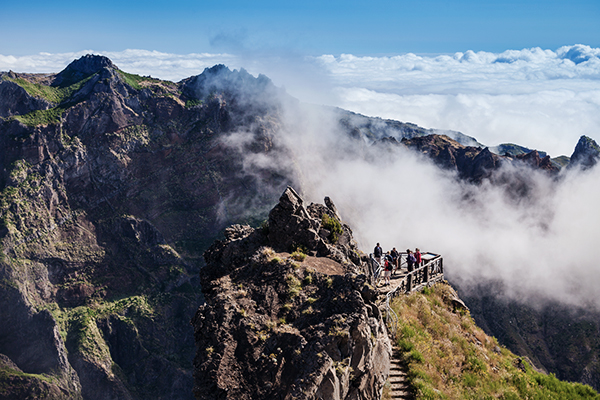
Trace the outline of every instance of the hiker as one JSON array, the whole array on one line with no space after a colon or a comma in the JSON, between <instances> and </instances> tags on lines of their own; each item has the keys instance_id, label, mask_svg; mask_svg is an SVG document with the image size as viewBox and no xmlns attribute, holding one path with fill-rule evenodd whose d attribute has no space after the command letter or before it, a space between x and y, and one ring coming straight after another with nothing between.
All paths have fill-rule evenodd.
<instances>
[{"instance_id":1,"label":"hiker","mask_svg":"<svg viewBox=\"0 0 600 400\"><path fill-rule=\"evenodd\" d=\"M382 248L381 248L379 243L377 243L375 247L373 252L375 260L381 265L381 258L383 253Z\"/></svg>"},{"instance_id":2,"label":"hiker","mask_svg":"<svg viewBox=\"0 0 600 400\"><path fill-rule=\"evenodd\" d=\"M391 272L393 268L393 261L392 257L389 252L387 252L384 259L384 285L390 286L390 280Z\"/></svg>"},{"instance_id":3,"label":"hiker","mask_svg":"<svg viewBox=\"0 0 600 400\"><path fill-rule=\"evenodd\" d=\"M416 259L414 255L410 249L407 249L407 258L408 272L410 272L414 270L414 267L413 267L416 262Z\"/></svg>"},{"instance_id":4,"label":"hiker","mask_svg":"<svg viewBox=\"0 0 600 400\"><path fill-rule=\"evenodd\" d=\"M421 266L422 258L421 253L419 248L416 248L414 255L414 256L416 260L416 266L417 268Z\"/></svg>"},{"instance_id":5,"label":"hiker","mask_svg":"<svg viewBox=\"0 0 600 400\"><path fill-rule=\"evenodd\" d=\"M391 256L393 260L393 263L394 267L392 271L392 275L393 273L394 275L398 268L399 256L399 254L395 247L394 246L390 253Z\"/></svg>"}]
</instances>

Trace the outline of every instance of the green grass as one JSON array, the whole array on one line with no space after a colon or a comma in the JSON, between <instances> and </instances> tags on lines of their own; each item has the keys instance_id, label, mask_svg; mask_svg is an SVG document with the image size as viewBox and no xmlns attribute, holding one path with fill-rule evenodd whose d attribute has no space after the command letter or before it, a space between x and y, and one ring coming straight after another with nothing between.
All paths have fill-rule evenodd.
<instances>
[{"instance_id":1,"label":"green grass","mask_svg":"<svg viewBox=\"0 0 600 400\"><path fill-rule=\"evenodd\" d=\"M62 114L66 109L62 107L56 107L51 109L45 110L38 110L22 115L14 116L13 118L30 127L50 125L53 124L57 124L60 122Z\"/></svg>"},{"instance_id":2,"label":"green grass","mask_svg":"<svg viewBox=\"0 0 600 400\"><path fill-rule=\"evenodd\" d=\"M0 369L0 382L7 382L11 376L16 376L24 378L29 378L38 379L47 382L52 383L54 378L44 375L27 373L10 368L3 365ZM1 395L1 389L0 392Z\"/></svg>"},{"instance_id":3,"label":"green grass","mask_svg":"<svg viewBox=\"0 0 600 400\"><path fill-rule=\"evenodd\" d=\"M21 78L11 79L7 79L22 87L31 96L44 99L51 103L59 105L47 110L36 110L24 115L13 116L12 118L19 121L25 125L33 127L55 124L59 123L63 112L72 105L68 102L72 95L76 92L91 79L93 75L67 86L52 86L33 83Z\"/></svg>"},{"instance_id":4,"label":"green grass","mask_svg":"<svg viewBox=\"0 0 600 400\"><path fill-rule=\"evenodd\" d=\"M331 217L327 214L323 214L322 219L322 224L324 228L330 231L329 239L332 243L336 243L338 241L339 237L342 233L342 228L340 222L336 219Z\"/></svg>"},{"instance_id":5,"label":"green grass","mask_svg":"<svg viewBox=\"0 0 600 400\"><path fill-rule=\"evenodd\" d=\"M307 256L306 254L299 251L296 251L291 254L291 258L296 261L300 261L300 262L304 261Z\"/></svg>"},{"instance_id":6,"label":"green grass","mask_svg":"<svg viewBox=\"0 0 600 400\"><path fill-rule=\"evenodd\" d=\"M287 285L288 286L287 291L289 298L293 298L299 294L302 290L302 286L301 282L296 276L292 275L288 275L286 279Z\"/></svg>"},{"instance_id":7,"label":"green grass","mask_svg":"<svg viewBox=\"0 0 600 400\"><path fill-rule=\"evenodd\" d=\"M454 313L451 303L452 296L450 286L438 283L425 294L417 293L396 298L392 305L399 317L397 344L408 367L409 380L414 389L416 399L600 399L600 395L589 386L580 384L561 381L553 375L547 375L534 371L525 360L521 359L507 350L498 346L497 340L486 335L474 322L468 313Z\"/></svg>"},{"instance_id":8,"label":"green grass","mask_svg":"<svg viewBox=\"0 0 600 400\"><path fill-rule=\"evenodd\" d=\"M127 73L118 69L118 72L124 82L128 85L137 90L139 90L143 88L142 82L145 82L153 84L163 84L169 86L177 86L173 82L167 81L162 81L158 79L154 78L141 76L136 74ZM169 94L165 92L164 94Z\"/></svg>"},{"instance_id":9,"label":"green grass","mask_svg":"<svg viewBox=\"0 0 600 400\"><path fill-rule=\"evenodd\" d=\"M142 89L141 82L150 80L150 78L145 78L139 75L127 73L120 70L118 72L125 83L135 89L138 90Z\"/></svg>"},{"instance_id":10,"label":"green grass","mask_svg":"<svg viewBox=\"0 0 600 400\"><path fill-rule=\"evenodd\" d=\"M86 83L90 80L93 75L69 85L52 86L33 83L21 78L12 79L8 78L7 80L14 82L23 88L31 96L44 99L52 103L59 104L65 101L81 88Z\"/></svg>"}]
</instances>

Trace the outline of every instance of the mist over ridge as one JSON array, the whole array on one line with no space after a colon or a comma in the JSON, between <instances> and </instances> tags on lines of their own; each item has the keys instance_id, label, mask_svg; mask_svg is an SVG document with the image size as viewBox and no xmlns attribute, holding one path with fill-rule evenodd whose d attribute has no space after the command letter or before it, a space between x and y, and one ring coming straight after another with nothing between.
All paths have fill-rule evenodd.
<instances>
[{"instance_id":1,"label":"mist over ridge","mask_svg":"<svg viewBox=\"0 0 600 400\"><path fill-rule=\"evenodd\" d=\"M90 329L109 329L126 309L114 308L114 295L151 299L170 293L166 314L182 317L186 327L200 287L194 277L203 265L201 255L226 227L236 223L259 225L287 184L297 189L305 200L317 202L329 195L367 254L377 241L385 248L419 248L444 255L446 276L465 290L491 282L503 290L494 300L514 299L527 307L552 304L584 306L592 313L600 308L594 292L598 275L594 240L597 236L597 165L600 149L592 137L581 136L568 166L561 171L546 157L517 145L498 148L505 156L494 154L474 138L458 132L423 128L415 124L364 116L341 108L311 104L294 98L265 75L257 75L218 64L177 83L129 74L104 56L85 55L57 74L1 73L3 141L5 173L3 242L5 257L2 272L15 282L5 290L16 295L31 282L16 266L37 268L59 276L59 281L44 283L58 291L34 290L37 298L21 297L12 316L25 322L36 303L65 307L64 314L89 306L92 298L107 310L106 319L90 321ZM36 341L21 344L8 325L0 333L13 341L3 347L11 359L20 357L20 346L36 346ZM87 350L74 341L57 338L55 347L84 358ZM165 336L159 341L186 353L190 336ZM159 362L174 374L187 373L161 357ZM72 91L60 96L53 85L65 82ZM81 380L81 389L97 393L93 381ZM85 378L88 367L75 364L77 376ZM23 212L18 206L31 204L42 212ZM106 255L90 264L88 254L94 251ZM226 237L236 230L253 231L239 225L224 232ZM70 324L79 321L79 313L66 314ZM90 274L83 283L77 277L85 267ZM589 381L579 369L568 376ZM151 330L138 330L149 335L133 342L155 338ZM77 243L63 253L63 241ZM141 314L135 326L143 327L146 317ZM20 361L23 371L28 372L33 365ZM123 390L116 381L107 385L116 390ZM57 316L43 322L52 328ZM158 327L174 326L167 319ZM85 241L74 237L85 231ZM104 285L107 275L115 284ZM3 299L10 311L11 298ZM67 339L77 332L65 331Z\"/></svg>"},{"instance_id":2,"label":"mist over ridge","mask_svg":"<svg viewBox=\"0 0 600 400\"><path fill-rule=\"evenodd\" d=\"M527 194L516 198L510 191L511 179L496 186L484 181L479 187L461 182L453 173L441 170L425 157L402 148L379 150L371 145L372 140L387 136L384 131L359 146L341 132L334 109L291 101L287 97L283 103L282 126L276 139L287 152L245 153L246 172L251 174L254 167L272 167L285 173L293 171L306 196L313 201L318 201L325 195L332 196L355 231L362 248L367 252L378 240L387 248L419 247L444 254L451 268L448 275L460 280L503 279L516 297L538 295L574 304L599 303L592 296L598 276L594 238L598 236L599 217L593 210L597 200L598 167L580 173L576 170L563 171L558 179L508 165L497 175L516 176L527 183ZM534 49L493 54L484 52L459 54L453 56L423 57L410 54L393 58L355 57L351 56L321 57L321 62L344 66L346 72L333 74L341 84L334 91L374 93L368 101L369 107L389 108L398 105L393 99L418 100L410 106L425 114L435 114L428 102L431 98L459 100L471 110L483 109L492 126L470 135L489 146L486 136L494 127L498 118L493 101L517 107L524 96L535 100L536 115L552 121L561 117L560 112L545 115L543 106L546 96L557 101L551 105L571 114L580 124L569 131L569 137L552 135L538 140L533 147L548 151L547 143L569 140L569 155L577 141L568 139L582 126L597 129L600 112L600 92L598 84L599 50L578 45L562 48L556 52ZM525 79L512 79L524 83L523 95L458 93L460 79L448 86L450 97L441 94L407 96L391 93L401 87L402 80L391 80L389 93L380 93L370 89L350 87L369 71L373 82L383 82L386 69L400 75L403 68L410 73L406 76L425 78L424 70L436 79L443 79L444 64L467 69L457 76L489 89L500 80L484 81L483 76L494 76L493 71L504 80L537 64L541 71L545 64L577 73L574 79L551 80L532 73ZM261 83L256 87L247 87L246 99L258 98L267 83L279 86L266 69L265 75L255 78ZM240 131L229 135L223 143L240 151L251 139L250 132ZM136 54L144 56L137 65L149 67L157 55L132 50L125 52L130 62ZM250 73L241 70L242 82L253 83L253 70L249 68ZM549 82L562 87L558 91L537 89ZM440 107L449 115L463 115L447 104ZM193 55L187 58L214 61L209 55ZM582 83L589 84L589 90L576 93ZM267 97L277 96L282 91L274 89ZM115 63L125 70L128 66L115 59ZM400 67L408 62L421 68ZM233 66L241 61L230 55ZM161 64L170 55L160 54ZM578 110L579 100L588 105ZM517 144L529 146L526 142L515 140ZM508 123L519 123L504 117ZM480 75L477 81L471 74Z\"/></svg>"},{"instance_id":3,"label":"mist over ridge","mask_svg":"<svg viewBox=\"0 0 600 400\"><path fill-rule=\"evenodd\" d=\"M362 249L368 253L377 241L387 250L395 247L402 249L417 247L445 255L448 277L467 288L474 284L489 281L502 281L510 298L533 304L542 304L547 300L554 300L564 304L600 308L600 303L594 294L600 278L600 268L595 261L600 254L594 243L600 232L600 215L594 210L600 199L598 166L585 170L577 168L563 169L557 177L519 164L506 164L494 173L494 179L475 184L459 179L456 173L439 168L427 157L401 146L380 146L373 143L387 135L381 132L359 145L340 128L337 114L331 109L295 103L285 109L280 137L276 138L288 152L284 158L279 154L245 154L246 172L267 165L279 170L290 170L290 163L294 165L298 174L298 182L306 198L315 202L326 195L334 199L344 219L350 224ZM239 148L248 140L247 132L236 132L228 137L226 144Z\"/></svg>"},{"instance_id":4,"label":"mist over ridge","mask_svg":"<svg viewBox=\"0 0 600 400\"><path fill-rule=\"evenodd\" d=\"M600 50L580 43L554 50L538 48L513 49L498 53L464 50L452 54L434 55L403 54L392 56L355 56L350 54L310 56L275 51L267 52L174 54L156 51L133 49L118 52L91 50L68 53L44 53L28 56L0 55L0 71L43 73L61 70L73 59L89 53L105 55L126 71L176 81L195 75L205 68L221 63L235 69L244 68L254 75L264 74L295 97L306 102L336 106L366 115L411 122L427 128L449 129L462 132L491 147L508 142L545 150L552 156L569 155L581 135L594 136L600 123Z\"/></svg>"}]
</instances>

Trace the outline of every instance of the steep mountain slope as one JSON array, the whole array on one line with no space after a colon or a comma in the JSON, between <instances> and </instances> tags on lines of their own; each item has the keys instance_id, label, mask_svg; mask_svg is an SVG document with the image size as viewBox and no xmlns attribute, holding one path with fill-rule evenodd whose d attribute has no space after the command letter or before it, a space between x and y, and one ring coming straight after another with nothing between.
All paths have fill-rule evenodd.
<instances>
[{"instance_id":1,"label":"steep mountain slope","mask_svg":"<svg viewBox=\"0 0 600 400\"><path fill-rule=\"evenodd\" d=\"M266 168L245 175L239 155L219 141L223 134L243 126L256 138L243 151L272 152L271 133L278 127L277 110L268 103L253 103L254 95L242 100L243 87L236 86L237 92L215 92L196 78L177 84L125 74L104 57L86 56L72 63L58 75L4 74L0 82L2 120L0 124L1 218L0 311L3 323L0 329L0 353L8 358L3 367L7 382L18 382L54 397L57 392L69 398L179 398L192 398L191 360L195 349L189 321L201 299L197 274L202 263L200 255L225 224L247 215L259 218L264 197L270 202L269 187L279 192L288 179ZM257 81L259 87L269 87L269 80ZM224 68L216 66L207 76ZM7 388L6 397L16 393ZM260 185L264 178L271 185Z\"/></svg>"},{"instance_id":2,"label":"steep mountain slope","mask_svg":"<svg viewBox=\"0 0 600 400\"><path fill-rule=\"evenodd\" d=\"M571 307L554 302L537 305L531 305L507 299L504 295L502 285L498 283L482 283L477 287L462 294L463 299L469 304L475 321L489 334L494 336L503 344L519 355L526 356L537 366L553 373L560 379L588 384L599 391L600 386L600 315L592 308Z\"/></svg>"},{"instance_id":3,"label":"steep mountain slope","mask_svg":"<svg viewBox=\"0 0 600 400\"><path fill-rule=\"evenodd\" d=\"M462 307L456 307L456 293L452 287L444 283L440 283L419 293L399 297L394 300L392 307L399 316L397 345L403 352L403 357L408 367L408 377L414 388L414 394L417 399L485 399L489 398L512 399L599 399L600 395L589 386L560 381L554 375L541 372L535 368L527 357L518 357L505 348L500 346L495 338L487 336L475 323L467 310Z\"/></svg>"},{"instance_id":4,"label":"steep mountain slope","mask_svg":"<svg viewBox=\"0 0 600 400\"><path fill-rule=\"evenodd\" d=\"M103 57L89 55L75 61L59 74L0 73L0 315L3 323L0 327L0 396L42 398L192 398L194 339L189 322L202 299L198 274L204 263L201 255L229 223L260 224L285 187L291 184L303 191L303 173L297 162L298 153L283 136L302 136L303 131L289 125L287 115L291 111L306 119L297 102L275 87L267 78L216 66L178 83L128 74ZM365 117L341 110L325 110L341 140L334 140L348 158L376 159L395 146L418 150L442 167L455 170L462 179L476 183L486 179L503 183L509 178L496 172L503 163L517 163L557 173L536 151L517 157L501 157L481 148L475 140L455 132L447 132L453 139L411 124ZM526 179L516 192L526 190Z\"/></svg>"}]
</instances>

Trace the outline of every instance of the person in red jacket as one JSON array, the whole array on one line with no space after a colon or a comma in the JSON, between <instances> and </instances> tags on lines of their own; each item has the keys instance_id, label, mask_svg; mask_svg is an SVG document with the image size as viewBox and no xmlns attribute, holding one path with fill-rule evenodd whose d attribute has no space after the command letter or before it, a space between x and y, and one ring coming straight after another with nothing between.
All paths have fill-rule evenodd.
<instances>
[{"instance_id":1,"label":"person in red jacket","mask_svg":"<svg viewBox=\"0 0 600 400\"><path fill-rule=\"evenodd\" d=\"M414 255L416 260L416 266L417 268L421 266L422 258L421 253L419 248L416 248Z\"/></svg>"}]
</instances>

